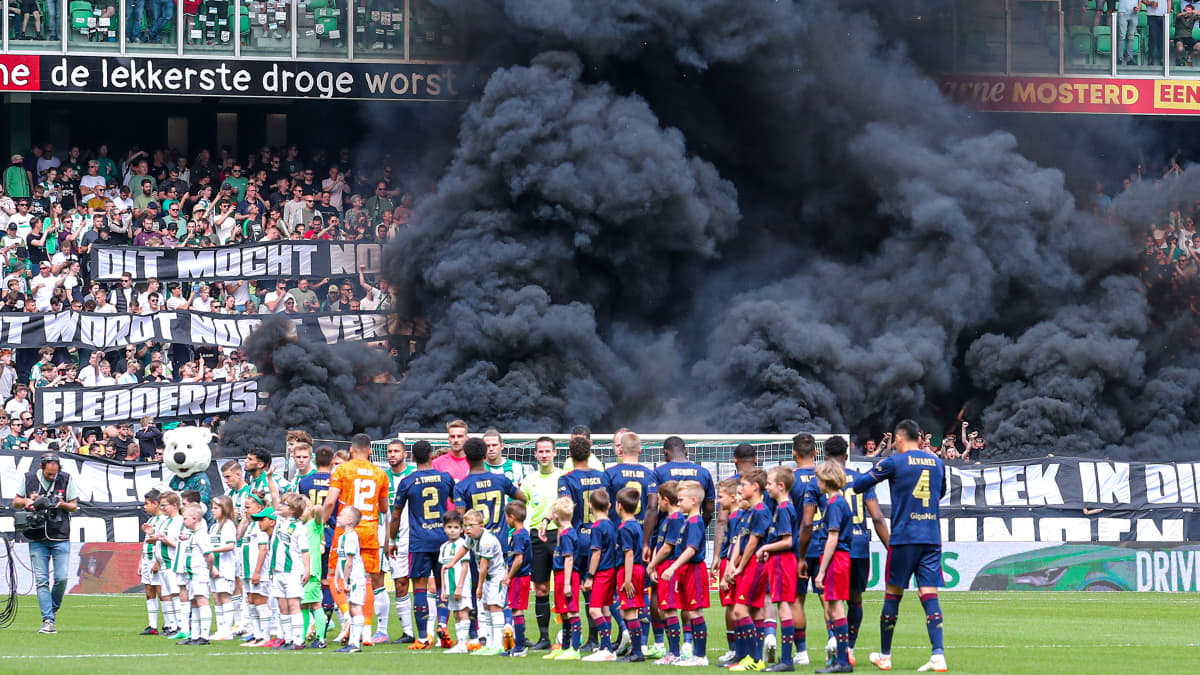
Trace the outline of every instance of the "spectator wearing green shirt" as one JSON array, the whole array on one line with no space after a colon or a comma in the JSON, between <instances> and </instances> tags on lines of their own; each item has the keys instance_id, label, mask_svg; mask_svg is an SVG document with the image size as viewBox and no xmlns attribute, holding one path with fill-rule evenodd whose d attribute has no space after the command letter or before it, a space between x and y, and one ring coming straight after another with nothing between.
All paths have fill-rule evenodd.
<instances>
[{"instance_id":1,"label":"spectator wearing green shirt","mask_svg":"<svg viewBox=\"0 0 1200 675\"><path fill-rule=\"evenodd\" d=\"M153 186L152 179L145 177L137 184L140 190L133 199L134 207L134 211L133 216L135 220L140 220L141 216L147 210L150 203L156 201L156 197L153 191Z\"/></svg>"},{"instance_id":2,"label":"spectator wearing green shirt","mask_svg":"<svg viewBox=\"0 0 1200 675\"><path fill-rule=\"evenodd\" d=\"M230 170L230 174L225 177L223 183L232 186L234 191L234 196L236 201L240 201L245 197L248 180L243 174L243 169L240 163L235 163Z\"/></svg>"},{"instance_id":3,"label":"spectator wearing green shirt","mask_svg":"<svg viewBox=\"0 0 1200 675\"><path fill-rule=\"evenodd\" d=\"M317 294L309 288L309 279L301 277L298 281L298 286L287 291L287 295L295 299L297 304L297 309L308 312L313 312L318 311L320 304Z\"/></svg>"},{"instance_id":4,"label":"spectator wearing green shirt","mask_svg":"<svg viewBox=\"0 0 1200 675\"><path fill-rule=\"evenodd\" d=\"M375 195L368 199L365 206L365 210L371 225L377 224L382 218L381 213L394 211L395 205L387 191L387 184L381 180L376 186Z\"/></svg>"}]
</instances>

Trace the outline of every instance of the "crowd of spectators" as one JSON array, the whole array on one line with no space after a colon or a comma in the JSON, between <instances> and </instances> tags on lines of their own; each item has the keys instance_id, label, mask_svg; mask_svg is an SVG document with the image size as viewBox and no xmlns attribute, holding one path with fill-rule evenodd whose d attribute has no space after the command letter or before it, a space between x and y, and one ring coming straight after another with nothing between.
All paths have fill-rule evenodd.
<instances>
[{"instance_id":1,"label":"crowd of spectators","mask_svg":"<svg viewBox=\"0 0 1200 675\"><path fill-rule=\"evenodd\" d=\"M207 247L265 240L298 239L385 242L409 223L412 201L386 161L372 169L356 166L347 147L331 158L323 149L302 160L299 147L263 148L241 161L224 147L214 157L204 148L192 160L172 151L131 148L120 159L111 159L106 145L93 150L73 147L61 158L50 143L11 157L0 192L0 260L3 274L0 312L46 313L68 310L113 314L148 314L165 309L246 315L390 309L394 300L386 281L361 272L355 277L164 283L154 278L141 283L126 275L113 284L91 280L88 251L97 244L161 247ZM0 349L0 397L7 415L0 427L0 448L40 450L47 448L124 460L156 458L150 439L163 428L152 419L140 423L47 429L34 425L34 392L40 387L87 387L153 382L229 382L258 376L239 349L150 342L105 352L69 347Z\"/></svg>"},{"instance_id":2,"label":"crowd of spectators","mask_svg":"<svg viewBox=\"0 0 1200 675\"><path fill-rule=\"evenodd\" d=\"M919 442L920 448L937 456L950 463L979 463L984 460L987 446L986 439L977 431L971 430L968 421L961 421L961 433L948 433L943 436L940 443L935 443L933 433L923 431ZM891 454L894 449L894 440L891 432L886 432L879 441L869 437L863 442L861 451L864 456L882 458Z\"/></svg>"}]
</instances>

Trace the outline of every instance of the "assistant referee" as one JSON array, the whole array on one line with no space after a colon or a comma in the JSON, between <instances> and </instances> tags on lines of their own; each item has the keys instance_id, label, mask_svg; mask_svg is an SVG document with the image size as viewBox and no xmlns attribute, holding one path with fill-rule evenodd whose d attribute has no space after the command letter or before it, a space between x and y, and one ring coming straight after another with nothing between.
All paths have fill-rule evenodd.
<instances>
[{"instance_id":1,"label":"assistant referee","mask_svg":"<svg viewBox=\"0 0 1200 675\"><path fill-rule=\"evenodd\" d=\"M525 477L520 486L527 498L527 525L532 535L532 569L531 580L534 586L536 617L540 633L540 640L530 648L536 650L547 650L551 647L550 624L551 613L550 588L553 555L557 540L557 526L552 517L551 508L557 496L558 480L565 472L555 466L556 444L550 437L541 437L535 443L535 458L538 465L537 471Z\"/></svg>"}]
</instances>

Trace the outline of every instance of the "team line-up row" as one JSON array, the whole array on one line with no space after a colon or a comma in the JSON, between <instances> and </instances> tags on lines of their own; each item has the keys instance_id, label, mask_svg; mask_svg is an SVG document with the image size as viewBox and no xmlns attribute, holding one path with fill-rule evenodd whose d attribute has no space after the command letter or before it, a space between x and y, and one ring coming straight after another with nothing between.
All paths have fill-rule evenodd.
<instances>
[{"instance_id":1,"label":"team line-up row","mask_svg":"<svg viewBox=\"0 0 1200 675\"><path fill-rule=\"evenodd\" d=\"M160 609L164 634L187 646L243 637L242 646L294 650L322 647L334 611L340 623L341 653L387 642L390 608L384 573L394 579L396 611L408 649L523 657L531 650L547 650L544 659L637 662L656 657L659 664L709 666L705 614L710 602L710 554L724 612L728 650L717 662L731 670L785 672L809 663L803 606L811 584L824 606L827 635L824 672L851 672L868 575L869 519L888 550L887 590L881 614L881 650L869 658L881 670L891 670L891 642L901 596L915 575L933 652L921 670L946 671L937 588L942 586L938 502L943 492L941 459L919 449L920 429L907 419L896 426L897 452L864 474L845 467L847 444L838 436L825 441L826 461L814 467L815 441L808 433L793 438L795 466L759 470L753 445L741 445L733 452L738 474L716 486L707 470L687 459L687 447L677 436L663 441L666 462L652 469L638 463L642 442L631 430L617 432L618 463L601 471L586 435L570 439L568 471L556 469L554 440L538 439L536 473L515 477L520 465L498 456L499 434L470 439L461 420L449 424L450 451L435 458L429 442L389 444L387 471L370 462L370 437L355 435L349 453L312 445L302 431L289 434L289 450L301 475L294 486L276 475L265 449L221 467L230 494L214 498L209 514L195 492L147 494L142 580L147 590L148 634L157 634ZM892 528L887 527L874 494L875 484L887 480L892 494ZM524 621L532 589L542 640L527 646ZM552 644L549 630L551 597L564 629ZM709 554L704 532L714 515L719 522L714 550ZM587 618L591 637L584 643L581 618Z\"/></svg>"}]
</instances>

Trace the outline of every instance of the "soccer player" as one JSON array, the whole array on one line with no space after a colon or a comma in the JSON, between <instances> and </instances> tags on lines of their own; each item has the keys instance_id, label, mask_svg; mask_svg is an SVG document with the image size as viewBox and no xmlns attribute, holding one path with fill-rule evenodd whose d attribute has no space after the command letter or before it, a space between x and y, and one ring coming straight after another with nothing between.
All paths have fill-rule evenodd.
<instances>
[{"instance_id":1,"label":"soccer player","mask_svg":"<svg viewBox=\"0 0 1200 675\"><path fill-rule=\"evenodd\" d=\"M552 513L552 506L558 495L558 480L566 473L555 467L556 445L553 439L544 436L536 440L534 456L538 466L536 471L527 475L520 488L527 498L527 526L531 532L533 556L531 578L535 596L535 614L540 634L539 640L529 648L536 650L548 650L551 646L549 623L551 618L550 589L552 565L557 538L557 525Z\"/></svg>"},{"instance_id":2,"label":"soccer player","mask_svg":"<svg viewBox=\"0 0 1200 675\"><path fill-rule=\"evenodd\" d=\"M569 497L575 505L573 526L584 540L590 540L591 523L595 521L595 515L591 510L590 493L599 489L610 490L607 476L603 471L591 467L589 461L591 457L591 440L579 435L569 441L569 453L572 459L574 468L559 479L557 495ZM588 620L589 630L588 640L580 647L584 651L595 651L598 647L596 639L596 627L589 614ZM577 562L581 575L587 574L587 565L585 561L588 555Z\"/></svg>"},{"instance_id":3,"label":"soccer player","mask_svg":"<svg viewBox=\"0 0 1200 675\"><path fill-rule=\"evenodd\" d=\"M169 639L186 640L191 638L191 605L187 589L188 577L187 565L191 531L185 524L183 509L185 505L181 495L169 492L162 497L164 512L169 518L166 530L160 540L171 550L163 553L163 559L170 559L169 568L171 583L163 585L169 596L178 595L176 633L166 635Z\"/></svg>"},{"instance_id":4,"label":"soccer player","mask_svg":"<svg viewBox=\"0 0 1200 675\"><path fill-rule=\"evenodd\" d=\"M642 444L639 435L626 428L621 428L614 435L614 448L618 453L619 462L605 471L611 490L610 494L618 494L625 488L637 489L639 496L639 505L635 515L639 526L646 524L648 513L650 522L657 522L657 482L651 469L639 463L639 457L642 450ZM617 650L617 655L623 655L630 643L630 633L623 619L618 599L610 609L621 630L620 644ZM649 633L650 623L649 612L644 601L640 617L644 635ZM617 520L615 499L610 517ZM643 549L648 543L647 539L643 544ZM640 526L639 531L646 533Z\"/></svg>"},{"instance_id":5,"label":"soccer player","mask_svg":"<svg viewBox=\"0 0 1200 675\"><path fill-rule=\"evenodd\" d=\"M322 518L324 501L328 493L332 469L333 451L329 446L320 446L315 453L315 470L299 480L297 490L311 502L314 516L307 523L310 551L318 553L333 549L332 530ZM326 647L327 618L321 604L333 605L328 586L329 560L326 555L313 555L311 575L305 587L302 602L302 615L305 625L304 633L306 641L311 627L314 638L308 647L322 649Z\"/></svg>"},{"instance_id":6,"label":"soccer player","mask_svg":"<svg viewBox=\"0 0 1200 675\"><path fill-rule=\"evenodd\" d=\"M279 502L279 496L289 490L290 486L275 474L271 453L267 450L262 448L254 448L249 451L244 463L246 473L250 477L247 481L251 491L269 495L272 502L266 506L276 506Z\"/></svg>"},{"instance_id":7,"label":"soccer player","mask_svg":"<svg viewBox=\"0 0 1200 675\"><path fill-rule=\"evenodd\" d=\"M553 513L558 525L558 535L553 562L554 574L554 609L561 617L564 633L560 647L552 650L542 658L548 660L580 660L581 628L579 617L580 577L578 566L590 553L590 537L582 537L573 525L576 506L569 497L560 497L554 502ZM585 457L580 462L587 462Z\"/></svg>"},{"instance_id":8,"label":"soccer player","mask_svg":"<svg viewBox=\"0 0 1200 675\"><path fill-rule=\"evenodd\" d=\"M283 642L273 647L282 650L298 650L304 648L300 610L303 588L311 574L309 539L304 522L311 516L306 499L294 492L284 496L276 510L277 516L271 542L272 595L276 598L279 608Z\"/></svg>"},{"instance_id":9,"label":"soccer player","mask_svg":"<svg viewBox=\"0 0 1200 675\"><path fill-rule=\"evenodd\" d=\"M177 493L165 492L160 495L159 500L162 516L153 535L153 540L156 545L155 562L160 583L160 592L164 613L164 627L161 635L170 637L178 633L186 633L184 620L179 593L179 580L174 571L174 563L180 552L178 546L179 533L183 528L183 519L179 512L181 501Z\"/></svg>"},{"instance_id":10,"label":"soccer player","mask_svg":"<svg viewBox=\"0 0 1200 675\"><path fill-rule=\"evenodd\" d=\"M390 512L381 513L380 536L388 540L380 543L387 549L387 566L393 579L396 614L401 622L403 635L393 642L397 644L408 644L414 641L412 610L412 597L409 591L409 522L407 512L403 511L398 517L399 525L395 539L390 538ZM398 485L402 480L413 472L413 468L407 464L407 447L401 439L393 439L387 445L386 456L389 467L385 472L389 481L388 504L394 504ZM378 619L379 627L372 639L373 644L388 641L389 609L384 608ZM386 547L389 542L394 543L394 547Z\"/></svg>"},{"instance_id":11,"label":"soccer player","mask_svg":"<svg viewBox=\"0 0 1200 675\"><path fill-rule=\"evenodd\" d=\"M407 513L410 558L409 573L413 585L416 640L409 646L409 650L425 650L433 646L435 639L427 624L437 615L437 606L431 606L428 594L430 577L442 578L438 555L445 538L443 517L448 510L453 510L452 500L453 480L449 475L433 468L431 463L433 448L428 441L417 441L411 449L417 469L401 480L396 489L389 526L389 546L395 547L402 515ZM441 639L444 647L451 647L448 632L443 632Z\"/></svg>"},{"instance_id":12,"label":"soccer player","mask_svg":"<svg viewBox=\"0 0 1200 675\"><path fill-rule=\"evenodd\" d=\"M852 523L850 549L850 585L847 615L849 634L849 644L848 655L850 664L855 665L854 649L863 617L862 596L869 582L870 572L870 533L866 525L866 515L870 517L876 533L886 548L889 543L889 531L873 487L861 495L848 485L843 493L852 515ZM833 436L826 441L824 447L825 457L843 466L848 479L851 483L864 474L845 466L848 456L848 443L840 436Z\"/></svg>"},{"instance_id":13,"label":"soccer player","mask_svg":"<svg viewBox=\"0 0 1200 675\"><path fill-rule=\"evenodd\" d=\"M312 465L312 438L307 432L300 430L289 430L286 436L286 444L287 452L295 464L296 468L295 479L292 483L297 486L301 479L317 471Z\"/></svg>"},{"instance_id":14,"label":"soccer player","mask_svg":"<svg viewBox=\"0 0 1200 675\"><path fill-rule=\"evenodd\" d=\"M679 605L676 579L660 579L657 567L667 560L673 561L678 557L685 521L679 510L678 493L679 481L667 481L659 485L658 490L661 512L666 514L658 547L646 568L648 576L654 585L651 595L657 610L654 621L665 628L668 644L666 653L656 663L672 665L681 659L681 629L678 615Z\"/></svg>"},{"instance_id":15,"label":"soccer player","mask_svg":"<svg viewBox=\"0 0 1200 675\"><path fill-rule=\"evenodd\" d=\"M734 586L726 582L725 576L729 565L738 558L738 534L740 526L741 510L739 504L738 481L731 478L722 481L717 485L718 499L718 522L725 521L727 535L722 541L719 549L714 545L714 550L718 553L719 561L716 580L718 584L720 605L725 609L725 627L728 649L718 660L718 665L727 666L736 662L733 648L735 641L733 610Z\"/></svg>"},{"instance_id":16,"label":"soccer player","mask_svg":"<svg viewBox=\"0 0 1200 675\"><path fill-rule=\"evenodd\" d=\"M925 613L932 652L931 659L917 670L922 672L947 670L943 641L943 618L936 590L942 586L940 517L939 502L945 491L943 461L935 456L919 449L920 429L915 421L907 419L897 423L894 432L896 453L880 462L864 475L856 479L852 487L856 493L864 494L882 480L889 481L892 509L885 598L881 618L881 651L870 655L870 661L882 670L891 670L891 642L903 593L914 574Z\"/></svg>"},{"instance_id":17,"label":"soccer player","mask_svg":"<svg viewBox=\"0 0 1200 675\"><path fill-rule=\"evenodd\" d=\"M359 544L358 527L362 516L354 506L343 506L338 512L337 527L338 537L335 551L337 556L333 584L338 593L344 596L348 602L351 625L347 644L334 652L341 653L359 653L365 628L363 609L367 593L367 573Z\"/></svg>"},{"instance_id":18,"label":"soccer player","mask_svg":"<svg viewBox=\"0 0 1200 675\"><path fill-rule=\"evenodd\" d=\"M798 654L807 654L806 635L807 622L804 607L812 577L819 568L824 545L823 532L819 526L820 516L819 505L821 501L819 488L815 476L814 463L816 448L815 438L810 433L800 433L793 437L793 458L797 467L794 471L794 481L788 497L794 508L798 509L801 517L798 551L805 557L798 561L800 583L798 587L798 598L792 612L795 629L795 648ZM836 646L836 639L830 631L826 645L827 662ZM819 590L813 585L813 591Z\"/></svg>"},{"instance_id":19,"label":"soccer player","mask_svg":"<svg viewBox=\"0 0 1200 675\"><path fill-rule=\"evenodd\" d=\"M596 518L591 525L590 538L590 552L587 578L581 589L587 598L589 616L599 629L599 649L581 660L596 662L613 661L617 658L612 649L611 633L612 619L610 606L615 595L617 556L617 531L609 516L610 505L607 490L594 490L589 494L590 510Z\"/></svg>"},{"instance_id":20,"label":"soccer player","mask_svg":"<svg viewBox=\"0 0 1200 675\"><path fill-rule=\"evenodd\" d=\"M729 669L740 671L764 670L766 666L763 660L763 644L765 637L765 628L762 623L764 616L763 608L767 589L767 567L758 563L758 553L769 529L771 516L762 499L768 476L759 469L754 469L742 474L739 485L740 493L747 504L747 511L743 514L739 536L741 552L737 564L727 568L726 582L735 586L735 650L738 661Z\"/></svg>"},{"instance_id":21,"label":"soccer player","mask_svg":"<svg viewBox=\"0 0 1200 675\"><path fill-rule=\"evenodd\" d=\"M243 581L251 616L250 626L252 639L243 643L243 647L265 647L271 642L268 629L271 617L271 613L268 602L270 591L270 564L268 566L270 535L275 525L274 510L264 506L266 499L254 492L246 504L246 514L255 524L252 530L245 530L242 538L247 547L243 549ZM268 515L257 517L262 513L270 510Z\"/></svg>"},{"instance_id":22,"label":"soccer player","mask_svg":"<svg viewBox=\"0 0 1200 675\"><path fill-rule=\"evenodd\" d=\"M654 478L659 485L668 481L683 481L692 480L700 483L706 492L701 506L701 515L707 525L712 519L715 512L716 494L715 485L709 471L697 463L689 461L686 446L681 438L672 435L663 441L664 456L667 461L654 469ZM644 526L648 529L653 529L657 524L649 513ZM644 558L649 559L648 551Z\"/></svg>"},{"instance_id":23,"label":"soccer player","mask_svg":"<svg viewBox=\"0 0 1200 675\"><path fill-rule=\"evenodd\" d=\"M478 571L474 590L477 603L477 613L480 618L480 631L487 644L473 653L478 656L493 656L502 654L504 620L503 611L507 594L503 584L507 574L503 549L498 538L486 526L484 514L475 508L467 511L463 518L465 534L464 546L457 551L450 564L455 565L470 552L476 558Z\"/></svg>"},{"instance_id":24,"label":"soccer player","mask_svg":"<svg viewBox=\"0 0 1200 675\"><path fill-rule=\"evenodd\" d=\"M232 500L227 496L222 495L213 498L213 524L208 530L213 545L214 569L211 584L212 596L214 600L216 623L216 633L209 639L222 640L232 639L232 630L235 617L231 599L236 579L236 561L237 527L233 519L234 511Z\"/></svg>"},{"instance_id":25,"label":"soccer player","mask_svg":"<svg viewBox=\"0 0 1200 675\"><path fill-rule=\"evenodd\" d=\"M503 656L522 657L526 655L525 613L528 607L533 553L531 537L525 523L527 514L525 504L514 500L505 507L506 521L511 531L506 557L507 575L503 585L508 589L507 608L512 611L515 631L513 646L506 651Z\"/></svg>"},{"instance_id":26,"label":"soccer player","mask_svg":"<svg viewBox=\"0 0 1200 675\"><path fill-rule=\"evenodd\" d=\"M850 546L848 533L851 526L851 513L842 492L847 479L839 463L826 461L817 467L816 473L824 501L822 527L825 531L825 546L818 571L814 578L816 586L823 589L826 611L826 619L830 624L836 639L836 657L834 662L814 672L821 673L843 673L854 672L848 657L849 634L844 603L849 597L850 557Z\"/></svg>"},{"instance_id":27,"label":"soccer player","mask_svg":"<svg viewBox=\"0 0 1200 675\"><path fill-rule=\"evenodd\" d=\"M493 473L503 474L515 485L520 486L529 470L525 464L504 456L504 444L498 429L490 428L482 435L487 451L485 469Z\"/></svg>"},{"instance_id":28,"label":"soccer player","mask_svg":"<svg viewBox=\"0 0 1200 675\"><path fill-rule=\"evenodd\" d=\"M141 635L159 635L158 624L160 589L160 577L156 567L157 558L154 534L165 519L160 510L160 491L152 488L144 497L144 509L149 517L141 528L145 536L143 551L139 571L145 590L148 623ZM163 619L167 619L167 607L163 603Z\"/></svg>"},{"instance_id":29,"label":"soccer player","mask_svg":"<svg viewBox=\"0 0 1200 675\"><path fill-rule=\"evenodd\" d=\"M469 632L470 616L474 598L472 578L469 565L460 553L465 550L465 542L463 538L463 515L457 511L451 510L445 513L442 518L445 540L439 549L438 560L440 572L439 584L442 603L446 604L456 619L455 628L456 643L448 648L446 654L468 654L467 636Z\"/></svg>"},{"instance_id":30,"label":"soccer player","mask_svg":"<svg viewBox=\"0 0 1200 675\"><path fill-rule=\"evenodd\" d=\"M433 468L448 474L456 481L460 481L468 474L470 467L463 453L463 447L468 437L468 427L465 421L457 419L447 424L449 451L433 459Z\"/></svg>"},{"instance_id":31,"label":"soccer player","mask_svg":"<svg viewBox=\"0 0 1200 675\"><path fill-rule=\"evenodd\" d=\"M621 662L645 662L642 639L644 632L638 615L645 609L645 570L641 563L641 552L644 545L644 537L636 513L642 506L642 492L630 487L617 492L617 512L620 522L617 532L618 549L617 590L621 611L624 612L630 636L631 653L617 660Z\"/></svg>"},{"instance_id":32,"label":"soccer player","mask_svg":"<svg viewBox=\"0 0 1200 675\"><path fill-rule=\"evenodd\" d=\"M780 466L768 471L767 492L776 504L765 544L759 549L758 561L766 566L768 571L768 585L771 602L776 604L782 637L782 654L779 662L765 669L769 672L794 672L793 646L795 633L791 607L797 601L798 551L798 536L799 518L789 499L789 493L794 479L793 470ZM808 657L806 652L799 654L800 665L808 665Z\"/></svg>"},{"instance_id":33,"label":"soccer player","mask_svg":"<svg viewBox=\"0 0 1200 675\"><path fill-rule=\"evenodd\" d=\"M183 519L184 529L187 533L186 548L181 554L188 577L189 594L192 608L191 625L188 632L189 638L175 644L208 646L212 620L212 613L209 604L210 589L209 584L214 572L213 567L214 563L212 539L208 535L204 517L204 508L200 503L185 505Z\"/></svg>"},{"instance_id":34,"label":"soccer player","mask_svg":"<svg viewBox=\"0 0 1200 675\"><path fill-rule=\"evenodd\" d=\"M323 520L328 520L336 504L339 509L354 505L360 514L360 519L356 527L361 558L368 577L368 584L373 590L374 604L386 610L388 606L387 592L381 567L378 526L380 515L388 509L388 479L385 473L370 461L370 438L365 434L356 434L351 441L351 460L334 469L326 499L323 505ZM363 610L365 626L369 626L374 614L371 593L369 593ZM335 531L335 538L340 538L342 533ZM335 599L340 599L338 594L334 593ZM339 606L345 603L339 600Z\"/></svg>"},{"instance_id":35,"label":"soccer player","mask_svg":"<svg viewBox=\"0 0 1200 675\"><path fill-rule=\"evenodd\" d=\"M709 607L709 577L705 561L705 525L700 516L701 504L705 496L705 488L698 481L684 481L679 488L679 512L684 523L677 548L678 554L673 562L662 573L661 578L668 583L675 580L679 608L683 614L683 619L691 625L694 644L694 655L679 660L677 666L708 666L707 651L707 625L703 615L703 610Z\"/></svg>"},{"instance_id":36,"label":"soccer player","mask_svg":"<svg viewBox=\"0 0 1200 675\"><path fill-rule=\"evenodd\" d=\"M237 544L235 551L235 584L232 600L236 623L231 635L240 637L246 633L255 620L251 617L249 603L244 601L245 590L243 580L249 576L243 568L245 553L244 533L250 526L249 520L245 515L245 503L251 492L249 485L245 480L242 466L235 460L228 460L220 468L222 477L226 486L226 494L232 501L234 510L232 518L236 528Z\"/></svg>"},{"instance_id":37,"label":"soccer player","mask_svg":"<svg viewBox=\"0 0 1200 675\"><path fill-rule=\"evenodd\" d=\"M463 444L463 453L471 467L468 475L454 485L453 495L456 509L465 514L469 510L479 511L484 518L485 527L499 540L502 536L506 539L504 511L506 497L524 502L527 498L506 476L490 472L485 469L486 447L483 440L476 438L470 438Z\"/></svg>"}]
</instances>

